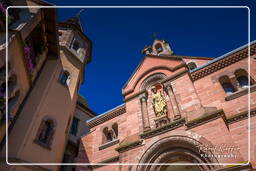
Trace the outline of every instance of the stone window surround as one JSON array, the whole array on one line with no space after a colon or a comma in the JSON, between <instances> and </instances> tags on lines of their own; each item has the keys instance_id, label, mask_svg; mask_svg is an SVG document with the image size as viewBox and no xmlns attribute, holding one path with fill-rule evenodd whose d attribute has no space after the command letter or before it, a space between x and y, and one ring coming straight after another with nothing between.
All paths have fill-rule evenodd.
<instances>
[{"instance_id":1,"label":"stone window surround","mask_svg":"<svg viewBox=\"0 0 256 171\"><path fill-rule=\"evenodd\" d=\"M247 88L243 88L231 94L226 96L225 99L227 101L229 101L240 97L245 95L249 94L249 87L250 89L250 93L254 92L255 90L256 92L256 84L255 84L253 85L252 85Z\"/></svg>"},{"instance_id":2,"label":"stone window surround","mask_svg":"<svg viewBox=\"0 0 256 171\"><path fill-rule=\"evenodd\" d=\"M231 94L228 94L225 98L226 101L229 101L237 98L247 94L249 93L249 88L251 89L250 92L254 92L256 89L256 85L254 79L247 71L244 67L241 67L241 68L233 70L233 71L228 73L228 74L225 75L226 76L230 79L230 82L236 91ZM250 82L253 84L251 85L250 86L246 88L242 88L239 84L239 83L235 74L236 71L240 71L238 70L243 70L248 73L247 77L250 78ZM223 75L219 75L218 77L221 78L219 77L225 76ZM213 81L215 82L216 77L215 79L214 77Z\"/></svg>"},{"instance_id":3,"label":"stone window surround","mask_svg":"<svg viewBox=\"0 0 256 171\"><path fill-rule=\"evenodd\" d=\"M118 122L116 121L117 122L112 122L105 125L100 128L100 132L102 133L102 143L99 147L99 150L101 150L109 147L119 143L119 139L118 136L119 132L118 131ZM105 129L108 128L108 130L113 129L113 130L115 133L116 134L116 138L114 138L110 141L108 142L104 141L104 136L106 139L105 135L106 136L104 133L104 129ZM117 126L116 130L114 130L113 126L117 125L115 126Z\"/></svg>"},{"instance_id":4,"label":"stone window surround","mask_svg":"<svg viewBox=\"0 0 256 171\"><path fill-rule=\"evenodd\" d=\"M57 121L54 119L48 116L46 116L43 118L42 119L38 128L36 136L34 140L34 144L35 143L46 149L51 150L51 146L54 138L54 136L56 129L57 125ZM49 119L52 123L53 121L53 129L51 131L50 136L51 136L49 140L48 139L47 143L44 143L39 140L39 136L42 130L43 124L44 122L48 121Z\"/></svg>"},{"instance_id":5,"label":"stone window surround","mask_svg":"<svg viewBox=\"0 0 256 171\"><path fill-rule=\"evenodd\" d=\"M103 144L99 146L99 150L102 150L109 147L119 143L119 139L117 139L119 138L115 139L109 142Z\"/></svg>"}]
</instances>

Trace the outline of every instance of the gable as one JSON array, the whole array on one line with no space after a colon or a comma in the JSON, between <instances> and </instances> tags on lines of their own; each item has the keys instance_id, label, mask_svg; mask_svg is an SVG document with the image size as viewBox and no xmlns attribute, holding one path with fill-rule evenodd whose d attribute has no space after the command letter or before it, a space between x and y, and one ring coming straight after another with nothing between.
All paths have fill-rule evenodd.
<instances>
[{"instance_id":1,"label":"gable","mask_svg":"<svg viewBox=\"0 0 256 171\"><path fill-rule=\"evenodd\" d=\"M145 56L141 63L140 63L123 88L123 95L126 96L126 95L135 93L139 91L144 80L150 76L150 75L157 74L157 73L165 75L167 77L169 77L182 67L185 67L185 63L183 61L181 57L172 55L157 56L153 55L149 55Z\"/></svg>"}]
</instances>

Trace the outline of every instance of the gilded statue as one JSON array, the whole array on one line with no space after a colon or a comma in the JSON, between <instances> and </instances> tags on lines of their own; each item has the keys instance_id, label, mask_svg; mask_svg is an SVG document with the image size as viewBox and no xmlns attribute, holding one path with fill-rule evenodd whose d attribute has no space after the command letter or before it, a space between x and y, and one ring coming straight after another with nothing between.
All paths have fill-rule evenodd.
<instances>
[{"instance_id":1,"label":"gilded statue","mask_svg":"<svg viewBox=\"0 0 256 171\"><path fill-rule=\"evenodd\" d=\"M167 104L165 99L159 91L158 92L155 86L153 86L151 90L153 94L152 95L152 104L154 111L156 115L156 117L166 116L167 114Z\"/></svg>"}]
</instances>

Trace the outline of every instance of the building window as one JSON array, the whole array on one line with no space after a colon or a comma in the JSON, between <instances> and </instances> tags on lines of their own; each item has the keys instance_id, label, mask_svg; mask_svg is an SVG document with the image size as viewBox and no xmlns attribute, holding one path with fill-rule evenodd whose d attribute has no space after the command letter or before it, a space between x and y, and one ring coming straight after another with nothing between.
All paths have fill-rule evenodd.
<instances>
[{"instance_id":1,"label":"building window","mask_svg":"<svg viewBox=\"0 0 256 171\"><path fill-rule=\"evenodd\" d=\"M219 78L219 81L223 88L227 95L228 94L229 95L235 92L236 90L232 84L228 76L223 76Z\"/></svg>"},{"instance_id":2,"label":"building window","mask_svg":"<svg viewBox=\"0 0 256 171\"><path fill-rule=\"evenodd\" d=\"M155 50L156 48L157 53L159 53L163 51L162 45L158 43L158 44L155 45Z\"/></svg>"},{"instance_id":3,"label":"building window","mask_svg":"<svg viewBox=\"0 0 256 171\"><path fill-rule=\"evenodd\" d=\"M75 39L72 45L72 49L76 51L77 52L79 50L80 46L79 42L76 40Z\"/></svg>"},{"instance_id":4,"label":"building window","mask_svg":"<svg viewBox=\"0 0 256 171\"><path fill-rule=\"evenodd\" d=\"M188 64L189 70L193 70L193 69L197 68L197 66L195 62L189 62Z\"/></svg>"},{"instance_id":5,"label":"building window","mask_svg":"<svg viewBox=\"0 0 256 171\"><path fill-rule=\"evenodd\" d=\"M244 76L240 76L236 78L238 79L237 80L238 82L240 87L243 88L247 88L249 86L248 77Z\"/></svg>"},{"instance_id":6,"label":"building window","mask_svg":"<svg viewBox=\"0 0 256 171\"><path fill-rule=\"evenodd\" d=\"M251 77L250 79L250 83L248 77L249 76L247 72L245 70L241 69L238 70L234 72L236 73L234 73L238 82L239 86L239 87L243 88L247 88L254 83L254 81Z\"/></svg>"},{"instance_id":7,"label":"building window","mask_svg":"<svg viewBox=\"0 0 256 171\"><path fill-rule=\"evenodd\" d=\"M72 120L71 131L70 133L75 136L77 135L79 123L79 119L78 119L74 117L73 122Z\"/></svg>"},{"instance_id":8,"label":"building window","mask_svg":"<svg viewBox=\"0 0 256 171\"><path fill-rule=\"evenodd\" d=\"M49 119L45 120L43 120L39 128L36 140L36 142L40 144L40 145L44 145L48 147L51 145L53 138L55 128L55 124L54 124L53 120Z\"/></svg>"},{"instance_id":9,"label":"building window","mask_svg":"<svg viewBox=\"0 0 256 171\"><path fill-rule=\"evenodd\" d=\"M117 139L118 137L118 126L116 123L114 124L110 127L105 127L103 130L103 144L110 142Z\"/></svg>"},{"instance_id":10,"label":"building window","mask_svg":"<svg viewBox=\"0 0 256 171\"><path fill-rule=\"evenodd\" d=\"M70 73L67 71L63 71L61 74L60 79L61 80L59 80L62 85L68 86L70 82L71 78Z\"/></svg>"}]
</instances>

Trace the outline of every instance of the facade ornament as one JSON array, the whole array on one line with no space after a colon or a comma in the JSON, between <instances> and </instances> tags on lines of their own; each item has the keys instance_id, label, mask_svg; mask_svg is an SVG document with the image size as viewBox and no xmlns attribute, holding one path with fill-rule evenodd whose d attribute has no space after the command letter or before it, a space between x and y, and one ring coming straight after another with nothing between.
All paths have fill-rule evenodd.
<instances>
[{"instance_id":1,"label":"facade ornament","mask_svg":"<svg viewBox=\"0 0 256 171\"><path fill-rule=\"evenodd\" d=\"M152 98L152 104L154 111L156 115L156 117L160 117L168 115L167 114L167 104L165 99L162 94L158 91L157 90L155 86L154 85L151 89L152 93L153 91Z\"/></svg>"},{"instance_id":2,"label":"facade ornament","mask_svg":"<svg viewBox=\"0 0 256 171\"><path fill-rule=\"evenodd\" d=\"M142 119L143 123L143 130L144 132L150 130L150 126L148 114L147 105L147 92L146 92L142 94L141 94L139 98L140 98L141 106Z\"/></svg>"}]
</instances>

